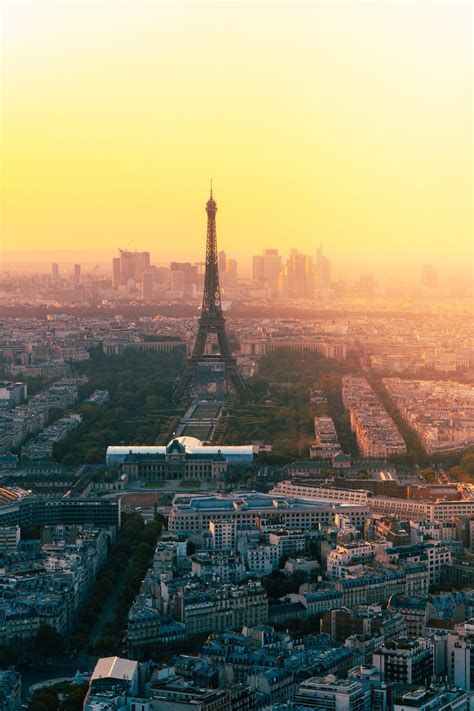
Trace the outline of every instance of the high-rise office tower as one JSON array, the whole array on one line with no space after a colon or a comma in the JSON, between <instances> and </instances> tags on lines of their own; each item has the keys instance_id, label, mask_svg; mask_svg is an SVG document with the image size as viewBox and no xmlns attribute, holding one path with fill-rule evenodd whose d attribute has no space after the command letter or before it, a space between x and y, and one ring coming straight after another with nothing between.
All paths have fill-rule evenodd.
<instances>
[{"instance_id":1,"label":"high-rise office tower","mask_svg":"<svg viewBox=\"0 0 474 711\"><path fill-rule=\"evenodd\" d=\"M186 275L184 271L180 270L171 270L170 279L171 291L176 292L184 292L186 283Z\"/></svg>"},{"instance_id":2,"label":"high-rise office tower","mask_svg":"<svg viewBox=\"0 0 474 711\"><path fill-rule=\"evenodd\" d=\"M288 290L288 296L291 298L312 298L314 293L314 258L310 255L303 255L297 249L292 249L287 264Z\"/></svg>"},{"instance_id":3,"label":"high-rise office tower","mask_svg":"<svg viewBox=\"0 0 474 711\"><path fill-rule=\"evenodd\" d=\"M150 252L133 252L120 249L120 285L126 285L131 279L137 282L141 282L143 273L150 267ZM113 263L115 271L115 259ZM117 286L113 288L119 288Z\"/></svg>"},{"instance_id":4,"label":"high-rise office tower","mask_svg":"<svg viewBox=\"0 0 474 711\"><path fill-rule=\"evenodd\" d=\"M226 281L226 286L232 287L236 286L237 282L237 261L238 260L234 259L227 260Z\"/></svg>"},{"instance_id":5,"label":"high-rise office tower","mask_svg":"<svg viewBox=\"0 0 474 711\"><path fill-rule=\"evenodd\" d=\"M221 250L218 254L218 267L220 286L224 288L228 285L227 282L227 271L228 267L227 256L225 251Z\"/></svg>"},{"instance_id":6,"label":"high-rise office tower","mask_svg":"<svg viewBox=\"0 0 474 711\"><path fill-rule=\"evenodd\" d=\"M188 287L193 284L197 284L198 281L197 276L197 268L189 262L184 263L178 262L171 262L170 267L171 273L176 272L181 272L184 274L184 278L186 287Z\"/></svg>"},{"instance_id":7,"label":"high-rise office tower","mask_svg":"<svg viewBox=\"0 0 474 711\"><path fill-rule=\"evenodd\" d=\"M156 281L159 286L164 287L168 287L170 280L170 269L167 267L156 267Z\"/></svg>"},{"instance_id":8,"label":"high-rise office tower","mask_svg":"<svg viewBox=\"0 0 474 711\"><path fill-rule=\"evenodd\" d=\"M273 291L276 291L278 286L278 280L282 267L282 259L277 249L266 249L262 255L257 255L253 257L253 279L260 285L268 287Z\"/></svg>"},{"instance_id":9,"label":"high-rise office tower","mask_svg":"<svg viewBox=\"0 0 474 711\"><path fill-rule=\"evenodd\" d=\"M264 255L254 255L253 258L253 280L260 284L264 282Z\"/></svg>"},{"instance_id":10,"label":"high-rise office tower","mask_svg":"<svg viewBox=\"0 0 474 711\"><path fill-rule=\"evenodd\" d=\"M221 275L226 272L227 266L227 259L226 252L222 250L218 252L218 264L219 274Z\"/></svg>"},{"instance_id":11,"label":"high-rise office tower","mask_svg":"<svg viewBox=\"0 0 474 711\"><path fill-rule=\"evenodd\" d=\"M205 262L196 262L194 266L195 266L196 272L196 283L199 288L202 288L204 284L205 270Z\"/></svg>"},{"instance_id":12,"label":"high-rise office tower","mask_svg":"<svg viewBox=\"0 0 474 711\"><path fill-rule=\"evenodd\" d=\"M237 280L237 260L233 259L228 259L225 251L221 250L218 254L218 268L220 284L223 287L232 287L236 286Z\"/></svg>"},{"instance_id":13,"label":"high-rise office tower","mask_svg":"<svg viewBox=\"0 0 474 711\"><path fill-rule=\"evenodd\" d=\"M74 280L77 284L78 283L80 282L81 272L81 265L79 264L74 264Z\"/></svg>"},{"instance_id":14,"label":"high-rise office tower","mask_svg":"<svg viewBox=\"0 0 474 711\"><path fill-rule=\"evenodd\" d=\"M315 285L317 289L324 289L326 290L331 288L331 261L322 253L322 245L317 250L316 256L315 275Z\"/></svg>"},{"instance_id":15,"label":"high-rise office tower","mask_svg":"<svg viewBox=\"0 0 474 711\"><path fill-rule=\"evenodd\" d=\"M148 301L153 299L154 283L154 274L150 271L145 271L142 276L142 300L148 300Z\"/></svg>"},{"instance_id":16,"label":"high-rise office tower","mask_svg":"<svg viewBox=\"0 0 474 711\"><path fill-rule=\"evenodd\" d=\"M55 263L52 263L51 269L52 271L52 280L54 281L58 281L59 279L59 264Z\"/></svg>"},{"instance_id":17,"label":"high-rise office tower","mask_svg":"<svg viewBox=\"0 0 474 711\"><path fill-rule=\"evenodd\" d=\"M423 265L422 270L422 285L434 289L438 288L438 270L432 265Z\"/></svg>"}]
</instances>

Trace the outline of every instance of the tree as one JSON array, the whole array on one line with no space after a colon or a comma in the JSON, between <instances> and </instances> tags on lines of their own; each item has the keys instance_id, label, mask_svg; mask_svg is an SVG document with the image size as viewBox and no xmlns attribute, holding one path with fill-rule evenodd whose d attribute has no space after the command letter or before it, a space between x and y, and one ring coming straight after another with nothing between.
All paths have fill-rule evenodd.
<instances>
[{"instance_id":1,"label":"tree","mask_svg":"<svg viewBox=\"0 0 474 711\"><path fill-rule=\"evenodd\" d=\"M154 409L158 404L158 397L154 395L147 395L145 398L145 406L149 409Z\"/></svg>"},{"instance_id":2,"label":"tree","mask_svg":"<svg viewBox=\"0 0 474 711\"><path fill-rule=\"evenodd\" d=\"M88 449L84 460L86 464L98 464L102 463L104 458L102 453L97 447L93 447L95 448Z\"/></svg>"},{"instance_id":3,"label":"tree","mask_svg":"<svg viewBox=\"0 0 474 711\"><path fill-rule=\"evenodd\" d=\"M422 477L424 478L426 482L432 484L436 483L437 479L435 472L431 469L424 469L421 473Z\"/></svg>"},{"instance_id":4,"label":"tree","mask_svg":"<svg viewBox=\"0 0 474 711\"><path fill-rule=\"evenodd\" d=\"M42 688L33 692L32 697L28 705L28 711L60 711L60 703L58 694L53 688Z\"/></svg>"},{"instance_id":5,"label":"tree","mask_svg":"<svg viewBox=\"0 0 474 711\"><path fill-rule=\"evenodd\" d=\"M38 653L44 657L53 656L58 656L62 654L64 650L64 642L62 636L57 633L55 629L48 625L42 625L40 628L35 639L35 647Z\"/></svg>"},{"instance_id":6,"label":"tree","mask_svg":"<svg viewBox=\"0 0 474 711\"><path fill-rule=\"evenodd\" d=\"M61 711L82 711L83 707L84 699L87 693L88 689L88 684L86 683L80 685L73 688L62 702L61 707Z\"/></svg>"},{"instance_id":7,"label":"tree","mask_svg":"<svg viewBox=\"0 0 474 711\"><path fill-rule=\"evenodd\" d=\"M461 459L460 465L468 476L474 477L474 453L469 453L464 455Z\"/></svg>"},{"instance_id":8,"label":"tree","mask_svg":"<svg viewBox=\"0 0 474 711\"><path fill-rule=\"evenodd\" d=\"M262 583L265 588L270 599L276 600L288 594L295 592L294 585L292 581L285 576L282 572L277 570L262 579Z\"/></svg>"}]
</instances>

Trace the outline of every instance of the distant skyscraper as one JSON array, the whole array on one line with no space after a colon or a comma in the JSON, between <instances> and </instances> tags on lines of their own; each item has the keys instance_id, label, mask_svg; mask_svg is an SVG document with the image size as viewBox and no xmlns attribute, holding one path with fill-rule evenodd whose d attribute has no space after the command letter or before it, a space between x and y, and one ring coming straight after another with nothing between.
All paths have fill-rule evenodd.
<instances>
[{"instance_id":1,"label":"distant skyscraper","mask_svg":"<svg viewBox=\"0 0 474 711\"><path fill-rule=\"evenodd\" d=\"M170 269L167 267L156 267L156 280L158 285L168 287L170 280Z\"/></svg>"},{"instance_id":2,"label":"distant skyscraper","mask_svg":"<svg viewBox=\"0 0 474 711\"><path fill-rule=\"evenodd\" d=\"M236 286L237 282L237 259L228 259L227 262L226 278L225 280L226 286L232 287Z\"/></svg>"},{"instance_id":3,"label":"distant skyscraper","mask_svg":"<svg viewBox=\"0 0 474 711\"><path fill-rule=\"evenodd\" d=\"M253 280L259 283L264 283L264 255L254 255L253 258Z\"/></svg>"},{"instance_id":4,"label":"distant skyscraper","mask_svg":"<svg viewBox=\"0 0 474 711\"><path fill-rule=\"evenodd\" d=\"M317 250L316 256L315 275L315 286L319 289L331 289L331 261L323 254L321 245Z\"/></svg>"},{"instance_id":5,"label":"distant skyscraper","mask_svg":"<svg viewBox=\"0 0 474 711\"><path fill-rule=\"evenodd\" d=\"M217 256L220 286L224 289L227 284L227 270L228 267L226 251L220 250Z\"/></svg>"},{"instance_id":6,"label":"distant skyscraper","mask_svg":"<svg viewBox=\"0 0 474 711\"><path fill-rule=\"evenodd\" d=\"M74 267L74 281L77 283L79 283L81 275L81 265L79 264L75 264Z\"/></svg>"},{"instance_id":7,"label":"distant skyscraper","mask_svg":"<svg viewBox=\"0 0 474 711\"><path fill-rule=\"evenodd\" d=\"M225 272L227 268L227 259L226 252L222 250L218 252L218 265L219 273L221 274Z\"/></svg>"},{"instance_id":8,"label":"distant skyscraper","mask_svg":"<svg viewBox=\"0 0 474 711\"><path fill-rule=\"evenodd\" d=\"M422 285L434 289L438 288L438 270L432 265L423 265L422 270Z\"/></svg>"},{"instance_id":9,"label":"distant skyscraper","mask_svg":"<svg viewBox=\"0 0 474 711\"><path fill-rule=\"evenodd\" d=\"M180 270L171 270L171 292L177 292L184 293L186 280L186 275L184 271Z\"/></svg>"},{"instance_id":10,"label":"distant skyscraper","mask_svg":"<svg viewBox=\"0 0 474 711\"><path fill-rule=\"evenodd\" d=\"M171 273L176 272L183 272L185 276L185 285L188 287L193 284L197 284L198 281L197 276L197 268L189 262L184 263L176 262L171 262L170 267Z\"/></svg>"},{"instance_id":11,"label":"distant skyscraper","mask_svg":"<svg viewBox=\"0 0 474 711\"><path fill-rule=\"evenodd\" d=\"M52 266L52 280L54 281L58 281L59 277L59 264L55 263L53 263Z\"/></svg>"},{"instance_id":12,"label":"distant skyscraper","mask_svg":"<svg viewBox=\"0 0 474 711\"><path fill-rule=\"evenodd\" d=\"M154 282L154 276L153 272L145 271L142 276L142 300L153 300Z\"/></svg>"},{"instance_id":13,"label":"distant skyscraper","mask_svg":"<svg viewBox=\"0 0 474 711\"><path fill-rule=\"evenodd\" d=\"M223 287L234 287L237 282L237 261L234 259L228 259L225 251L221 250L218 254L218 268L220 284Z\"/></svg>"},{"instance_id":14,"label":"distant skyscraper","mask_svg":"<svg viewBox=\"0 0 474 711\"><path fill-rule=\"evenodd\" d=\"M259 284L269 287L272 291L276 291L278 284L278 280L282 267L282 258L278 254L278 249L265 249L263 255L257 255L253 257L253 279Z\"/></svg>"},{"instance_id":15,"label":"distant skyscraper","mask_svg":"<svg viewBox=\"0 0 474 711\"><path fill-rule=\"evenodd\" d=\"M297 249L292 249L287 263L288 295L291 298L312 298L314 294L314 260L312 256L299 253Z\"/></svg>"},{"instance_id":16,"label":"distant skyscraper","mask_svg":"<svg viewBox=\"0 0 474 711\"><path fill-rule=\"evenodd\" d=\"M137 282L141 282L143 272L149 268L150 264L150 252L132 252L125 250L120 250L120 284L127 284L131 279Z\"/></svg>"}]
</instances>

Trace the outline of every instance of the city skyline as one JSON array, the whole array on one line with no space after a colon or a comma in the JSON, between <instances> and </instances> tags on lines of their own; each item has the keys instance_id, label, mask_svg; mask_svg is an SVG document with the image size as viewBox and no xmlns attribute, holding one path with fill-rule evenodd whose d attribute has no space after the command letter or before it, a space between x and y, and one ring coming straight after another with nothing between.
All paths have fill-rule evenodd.
<instances>
[{"instance_id":1,"label":"city skyline","mask_svg":"<svg viewBox=\"0 0 474 711\"><path fill-rule=\"evenodd\" d=\"M220 248L240 259L274 246L284 253L294 247L313 255L320 243L335 260L371 264L433 263L467 271L472 257L470 191L470 11L467 3L354 4L350 3L274 4L269 22L268 5L220 3L177 4L121 3L112 14L106 4L7 4L4 13L4 168L3 247L6 261L22 261L42 250L52 252L76 244L85 249L124 247L197 259L202 252L202 197L212 175L222 210L219 217Z\"/></svg>"},{"instance_id":2,"label":"city skyline","mask_svg":"<svg viewBox=\"0 0 474 711\"><path fill-rule=\"evenodd\" d=\"M103 276L112 276L112 262L122 250L139 253L146 251L150 253L150 262L157 267L168 267L174 261L185 261L194 264L202 264L205 246L205 234L202 238L201 250L189 252L152 250L118 247L100 251L68 250L45 250L37 252L28 252L28 258L21 252L0 252L0 273L9 274L51 274L52 265L58 263L61 277L70 277L74 275L74 267L79 263L84 274L97 272ZM418 261L413 261L400 272L399 265L386 260L378 264L366 259L351 259L337 253L328 253L324 244L317 246L309 255L316 261L319 249L322 245L323 255L331 261L333 282L352 282L365 275L372 275L377 280L385 280L392 285L403 284L407 285L422 281L423 268L427 265L438 272L440 283L460 280L468 289L472 283L472 272L470 259L462 265L451 265L441 261L437 262L421 256ZM242 254L237 251L222 249L230 259L237 259L239 279L252 279L254 270L254 258L277 248L268 246L253 254ZM277 250L285 265L293 249L302 252L296 245L284 252Z\"/></svg>"}]
</instances>

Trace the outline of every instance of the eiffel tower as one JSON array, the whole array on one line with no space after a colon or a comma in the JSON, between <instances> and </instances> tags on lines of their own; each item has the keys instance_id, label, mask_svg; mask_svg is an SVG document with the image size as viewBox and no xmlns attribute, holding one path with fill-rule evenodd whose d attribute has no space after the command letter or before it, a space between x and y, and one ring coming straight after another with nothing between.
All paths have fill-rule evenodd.
<instances>
[{"instance_id":1,"label":"eiffel tower","mask_svg":"<svg viewBox=\"0 0 474 711\"><path fill-rule=\"evenodd\" d=\"M189 389L196 378L199 363L205 362L224 364L226 384L238 393L242 392L245 388L244 382L238 371L236 360L232 354L225 327L225 320L222 309L219 282L216 228L216 219L217 205L213 198L211 181L210 197L206 206L207 220L206 260L203 299L201 314L199 321L199 328L192 355L182 376L173 393L173 399L178 402ZM206 344L210 334L216 334L219 348L219 354L209 356L205 354Z\"/></svg>"}]
</instances>

